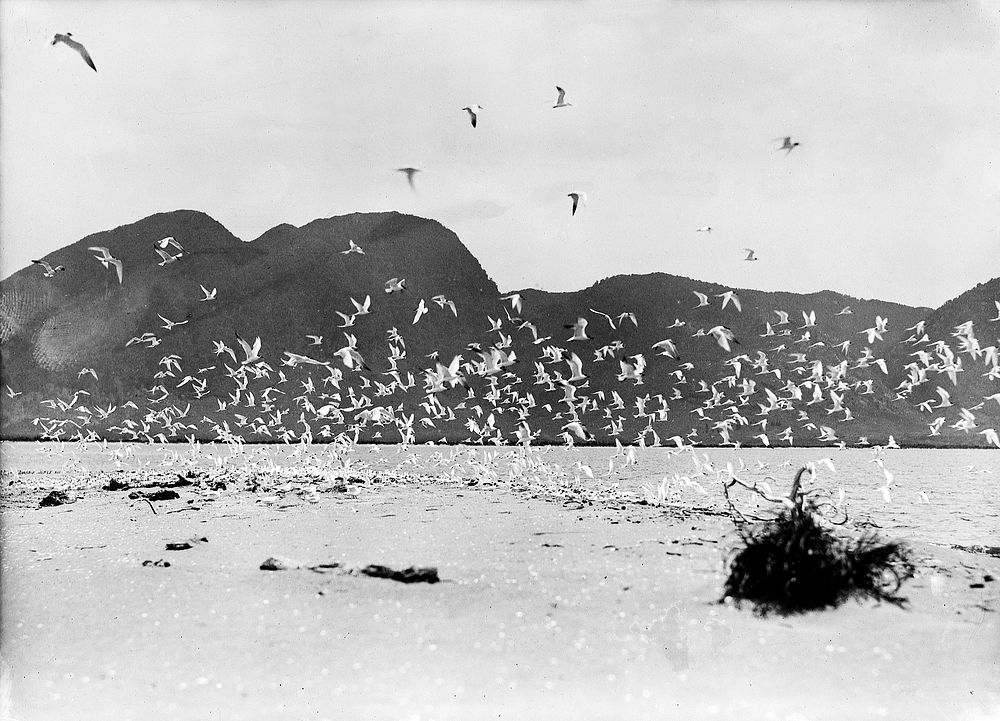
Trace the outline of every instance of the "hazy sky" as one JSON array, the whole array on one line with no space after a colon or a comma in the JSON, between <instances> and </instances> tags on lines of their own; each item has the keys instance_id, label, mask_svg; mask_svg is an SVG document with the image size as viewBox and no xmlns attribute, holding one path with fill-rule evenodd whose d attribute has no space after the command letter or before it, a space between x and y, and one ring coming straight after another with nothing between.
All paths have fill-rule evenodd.
<instances>
[{"instance_id":1,"label":"hazy sky","mask_svg":"<svg viewBox=\"0 0 1000 721\"><path fill-rule=\"evenodd\" d=\"M85 235L178 207L204 210L246 241L277 224L361 211L399 210L439 220L457 233L503 290L528 286L554 290L579 289L612 274L663 271L740 287L810 291L828 288L863 296L934 306L1000 273L1000 3L988 2L549 2L111 2L0 2L0 276ZM48 45L53 33L70 31L88 47L100 72L94 73L68 47ZM571 218L570 191L585 191L590 202ZM475 130L461 108L471 102L485 106ZM395 167L420 167L414 194ZM567 89L570 108L552 109L557 84ZM788 156L776 150L785 134L803 143ZM743 262L743 247L755 248L760 262Z\"/></svg>"}]
</instances>

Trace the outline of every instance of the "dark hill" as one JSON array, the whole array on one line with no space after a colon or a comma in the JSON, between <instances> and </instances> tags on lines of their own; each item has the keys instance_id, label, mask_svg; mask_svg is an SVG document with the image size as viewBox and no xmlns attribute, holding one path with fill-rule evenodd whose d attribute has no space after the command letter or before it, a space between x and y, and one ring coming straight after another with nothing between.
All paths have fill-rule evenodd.
<instances>
[{"instance_id":1,"label":"dark hill","mask_svg":"<svg viewBox=\"0 0 1000 721\"><path fill-rule=\"evenodd\" d=\"M902 442L924 442L926 415L915 405L932 383L902 398L896 389L907 360L909 328L926 317L928 332L947 339L954 326L970 318L986 330L998 281L990 281L935 311L824 291L806 295L736 289L744 310L722 307L723 286L665 274L612 277L573 294L522 290L523 310L514 311L478 262L453 233L434 221L397 213L357 214L316 220L302 226L278 225L251 242L242 242L204 213L184 210L160 214L86 238L45 258L69 269L49 280L33 265L0 282L0 354L4 382L19 396L2 398L2 436L37 437L41 431L120 438L152 436L214 438L223 426L251 441L358 430L361 438L400 439L400 427L412 427L416 440L512 439L522 420L543 440L557 440L563 424L578 416L601 442L652 440L697 431L696 441L718 443L722 424L735 442L758 444L755 435L793 429L796 444L815 443L821 426L836 427L839 439L851 444L866 436L879 443L892 433ZM238 384L232 376L233 359L214 350L219 341L238 350L236 336L262 339L261 356L271 369ZM433 368L436 353L444 363L461 353L473 396L459 386L427 398L423 371ZM468 343L488 348L499 342L519 360L487 378L468 363L481 358ZM569 364L545 355L547 346L578 353L588 379L574 382L578 394L573 408L563 401ZM346 344L351 333L370 369L359 372L346 369L334 352ZM171 234L187 251L179 261L161 266L152 243ZM621 360L639 353L648 361L641 384L619 378ZM124 263L124 283L95 260L88 246L103 246ZM726 353L706 331L721 324L733 330L737 342ZM309 355L331 366L282 366L285 352ZM570 342L566 325L586 316L590 341ZM984 377L968 387L969 402L997 390L995 380ZM372 311L347 327L335 311L348 315L370 294ZM386 407L389 424L356 422L371 407ZM652 345L669 337L678 345L678 359L658 355ZM868 341L866 332L879 317L889 320L881 340ZM384 284L393 277L406 279L406 291L386 294ZM982 445L982 437L956 432L944 440ZM431 300L436 295L455 302L457 317ZM155 334L154 347L128 341L145 333ZM322 404L339 409L333 421L315 411ZM837 412L832 393L842 396L851 416ZM430 310L414 325L414 312L422 299ZM779 399L803 396L768 409L769 392ZM67 409L61 407L78 389L88 392ZM201 287L217 290L217 299L204 302ZM699 308L695 292L707 294L710 304ZM346 253L352 240L365 254ZM324 336L320 345L311 344L308 334ZM160 316L181 324L167 330ZM638 325L617 315L634 312ZM884 358L888 375L872 364ZM824 378L810 379L819 363ZM389 341L394 328L403 341ZM93 368L98 378L80 372Z\"/></svg>"},{"instance_id":2,"label":"dark hill","mask_svg":"<svg viewBox=\"0 0 1000 721\"><path fill-rule=\"evenodd\" d=\"M1000 348L1000 311L996 305L1000 298L1000 277L978 285L928 314L922 333L911 331L892 350L893 381L899 383L909 378L910 367L922 372L926 380L915 386L909 399L916 405L927 404L921 412L922 422L930 424L936 418L945 416L949 419L940 431L945 440L954 443L980 444L982 436L978 432L985 428L1000 429L1000 399L983 401L988 396L1000 392L1000 375L989 372L994 362L989 354ZM974 409L977 426L970 428L951 428L951 422L957 409ZM941 407L942 399L937 390L939 386L949 394L951 406ZM954 373L949 373L951 355L955 358ZM948 349L935 350L935 343L943 344ZM930 353L930 363L926 362L921 352ZM925 335L928 341L919 342Z\"/></svg>"}]
</instances>

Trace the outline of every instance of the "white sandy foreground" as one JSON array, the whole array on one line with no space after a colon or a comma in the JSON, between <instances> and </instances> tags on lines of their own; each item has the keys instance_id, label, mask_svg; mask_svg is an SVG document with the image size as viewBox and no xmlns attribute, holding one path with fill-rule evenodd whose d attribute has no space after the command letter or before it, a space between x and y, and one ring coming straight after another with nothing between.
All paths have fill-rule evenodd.
<instances>
[{"instance_id":1,"label":"white sandy foreground","mask_svg":"<svg viewBox=\"0 0 1000 721\"><path fill-rule=\"evenodd\" d=\"M500 488L452 482L388 485L314 497L202 492L180 488L181 499L148 504L94 488L73 504L38 509L41 492L6 497L2 520L3 640L7 718L20 719L710 719L1000 719L1000 581L982 582L986 574L1000 579L1000 559L948 549L919 546L920 573L902 589L911 601L909 609L866 603L803 616L758 618L748 609L719 604L725 555L735 538L731 524L718 516L675 517L642 505L568 505ZM336 562L348 569L374 563L395 567L436 566L443 581L436 584L406 584L333 570L259 570L269 556L305 566ZM164 544L202 536L209 540L184 551L167 551ZM170 567L142 566L163 558Z\"/></svg>"}]
</instances>

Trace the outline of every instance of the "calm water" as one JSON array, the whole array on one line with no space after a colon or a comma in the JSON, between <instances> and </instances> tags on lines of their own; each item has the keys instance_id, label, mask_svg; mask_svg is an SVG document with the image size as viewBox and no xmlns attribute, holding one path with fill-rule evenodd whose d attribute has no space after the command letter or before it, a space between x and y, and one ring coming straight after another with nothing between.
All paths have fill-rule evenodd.
<instances>
[{"instance_id":1,"label":"calm water","mask_svg":"<svg viewBox=\"0 0 1000 721\"><path fill-rule=\"evenodd\" d=\"M843 488L851 519L870 518L890 537L941 544L973 544L1000 545L1000 452L988 450L950 450L916 449L888 450L878 455L871 449L698 449L698 464L710 463L717 470L731 464L741 480L768 480L775 493L786 493L796 470L805 463L829 457L837 472L820 464L816 484L829 490L835 500ZM187 445L166 446L141 444L75 445L70 444L4 443L0 445L0 466L7 473L17 470L31 485L56 487L65 474L113 469L117 461L123 469L147 468L216 467L220 458L231 464L266 463L288 466L306 463L340 467L342 460L333 460L331 446L247 446L237 456L226 446L201 445L197 451ZM626 465L626 457L612 448L532 448L528 457L537 467L525 472L552 485L577 482L594 489L616 487L629 496L642 497L642 484L659 486L664 477L667 501L688 505L721 506L720 481L711 468L699 474L693 451L673 452L664 448L633 448L635 462ZM466 477L476 476L486 464L499 474L501 484L511 475L511 463L523 453L518 449L433 446L357 446L346 455L352 464L388 471L395 469L423 473L446 473L451 469ZM886 482L882 469L872 461L878 456L893 479L888 503L881 490ZM591 481L583 465L595 475ZM615 468L609 473L609 459Z\"/></svg>"}]
</instances>

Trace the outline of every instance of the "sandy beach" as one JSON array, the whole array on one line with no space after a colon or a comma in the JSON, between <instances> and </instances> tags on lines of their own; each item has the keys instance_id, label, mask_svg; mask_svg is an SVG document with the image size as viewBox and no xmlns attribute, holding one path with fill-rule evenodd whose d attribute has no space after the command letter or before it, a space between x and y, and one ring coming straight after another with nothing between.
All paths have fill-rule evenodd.
<instances>
[{"instance_id":1,"label":"sandy beach","mask_svg":"<svg viewBox=\"0 0 1000 721\"><path fill-rule=\"evenodd\" d=\"M1000 0L881 2L357 0L0 1L0 721L1000 721L1000 92Z\"/></svg>"},{"instance_id":2,"label":"sandy beach","mask_svg":"<svg viewBox=\"0 0 1000 721\"><path fill-rule=\"evenodd\" d=\"M902 589L910 607L851 602L835 611L759 619L748 609L720 603L725 555L737 538L725 517L615 502L570 502L507 486L414 477L400 481L369 480L328 492L231 493L194 486L178 488L179 499L146 503L121 492L79 487L80 501L39 509L45 489L20 481L8 491L3 513L3 654L11 682L10 719L510 719L727 718L758 719L1000 719L1000 582L1000 558L918 544L919 575ZM441 582L407 584L358 574L367 564L437 567ZM289 569L261 571L261 563L274 556ZM192 548L170 552L165 545L188 540Z\"/></svg>"}]
</instances>

